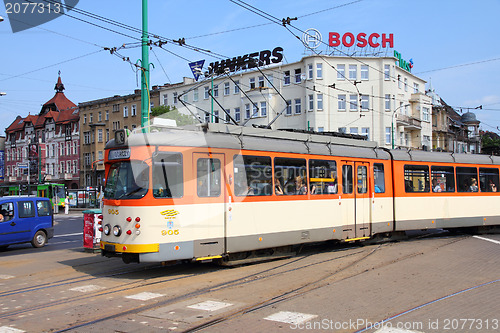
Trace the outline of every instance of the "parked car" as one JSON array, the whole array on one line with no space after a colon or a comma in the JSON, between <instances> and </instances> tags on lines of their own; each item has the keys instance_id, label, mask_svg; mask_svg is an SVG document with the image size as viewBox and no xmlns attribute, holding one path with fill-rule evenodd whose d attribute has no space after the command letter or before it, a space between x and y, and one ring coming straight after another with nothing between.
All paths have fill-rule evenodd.
<instances>
[{"instance_id":1,"label":"parked car","mask_svg":"<svg viewBox=\"0 0 500 333\"><path fill-rule=\"evenodd\" d=\"M52 238L54 234L54 230L53 215L50 201L48 198L27 196L7 196L0 198L0 249L5 248L13 244L31 242L32 246L37 248L42 247L47 243L48 239Z\"/></svg>"}]
</instances>

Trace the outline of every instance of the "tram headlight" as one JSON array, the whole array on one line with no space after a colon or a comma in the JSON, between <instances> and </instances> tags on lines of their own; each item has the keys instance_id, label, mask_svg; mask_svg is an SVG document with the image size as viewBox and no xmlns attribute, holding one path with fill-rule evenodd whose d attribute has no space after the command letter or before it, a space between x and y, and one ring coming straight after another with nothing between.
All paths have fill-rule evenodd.
<instances>
[{"instance_id":1,"label":"tram headlight","mask_svg":"<svg viewBox=\"0 0 500 333\"><path fill-rule=\"evenodd\" d=\"M110 224L106 224L103 229L103 231L105 235L109 235L111 230L111 228Z\"/></svg>"},{"instance_id":2,"label":"tram headlight","mask_svg":"<svg viewBox=\"0 0 500 333\"><path fill-rule=\"evenodd\" d=\"M118 237L119 236L121 235L122 231L121 232L121 227L117 225L116 224L113 228L113 234Z\"/></svg>"}]
</instances>

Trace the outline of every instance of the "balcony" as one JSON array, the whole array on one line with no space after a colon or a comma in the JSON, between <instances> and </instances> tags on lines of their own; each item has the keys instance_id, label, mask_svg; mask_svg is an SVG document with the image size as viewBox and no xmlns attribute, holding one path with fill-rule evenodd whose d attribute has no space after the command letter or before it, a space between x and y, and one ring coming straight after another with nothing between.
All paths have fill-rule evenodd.
<instances>
[{"instance_id":1,"label":"balcony","mask_svg":"<svg viewBox=\"0 0 500 333\"><path fill-rule=\"evenodd\" d=\"M421 120L420 120L416 118L401 114L397 114L396 122L398 126L404 126L405 129L414 130L420 130L421 128Z\"/></svg>"}]
</instances>

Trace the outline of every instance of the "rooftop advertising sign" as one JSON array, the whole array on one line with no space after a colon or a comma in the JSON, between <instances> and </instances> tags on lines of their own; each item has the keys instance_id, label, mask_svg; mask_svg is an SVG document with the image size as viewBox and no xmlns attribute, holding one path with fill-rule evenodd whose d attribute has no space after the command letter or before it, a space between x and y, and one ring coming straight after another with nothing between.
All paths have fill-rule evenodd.
<instances>
[{"instance_id":1,"label":"rooftop advertising sign","mask_svg":"<svg viewBox=\"0 0 500 333\"><path fill-rule=\"evenodd\" d=\"M235 72L239 70L255 68L255 67L260 66L270 65L272 63L280 63L283 59L283 47L277 47L272 50L265 50L248 54L241 56L231 58L233 59L228 59L210 63L209 73L215 73L219 74L223 73L227 69L231 72Z\"/></svg>"}]
</instances>

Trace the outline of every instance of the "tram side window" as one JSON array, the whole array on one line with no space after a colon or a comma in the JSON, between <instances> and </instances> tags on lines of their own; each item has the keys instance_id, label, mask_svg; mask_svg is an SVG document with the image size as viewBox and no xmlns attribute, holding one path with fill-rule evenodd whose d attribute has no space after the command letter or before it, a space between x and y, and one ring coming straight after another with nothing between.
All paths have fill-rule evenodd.
<instances>
[{"instance_id":1,"label":"tram side window","mask_svg":"<svg viewBox=\"0 0 500 333\"><path fill-rule=\"evenodd\" d=\"M216 197L220 196L221 192L221 164L219 159L205 158L200 158L197 162L197 191L198 197Z\"/></svg>"},{"instance_id":2,"label":"tram side window","mask_svg":"<svg viewBox=\"0 0 500 333\"><path fill-rule=\"evenodd\" d=\"M373 171L374 175L374 192L377 193L385 193L385 182L384 165L380 163L376 163L375 162Z\"/></svg>"},{"instance_id":3,"label":"tram side window","mask_svg":"<svg viewBox=\"0 0 500 333\"><path fill-rule=\"evenodd\" d=\"M357 169L357 192L360 194L367 193L367 167L365 166L358 166Z\"/></svg>"},{"instance_id":4,"label":"tram side window","mask_svg":"<svg viewBox=\"0 0 500 333\"><path fill-rule=\"evenodd\" d=\"M236 196L266 196L272 194L272 173L271 158L262 156L235 155L233 160L234 172L234 190Z\"/></svg>"},{"instance_id":5,"label":"tram side window","mask_svg":"<svg viewBox=\"0 0 500 333\"><path fill-rule=\"evenodd\" d=\"M307 194L306 173L306 159L282 158L274 158L275 170L274 168L275 185L279 182L282 186L282 192L286 195L302 195ZM279 195L279 191L276 188L275 193Z\"/></svg>"},{"instance_id":6,"label":"tram side window","mask_svg":"<svg viewBox=\"0 0 500 333\"><path fill-rule=\"evenodd\" d=\"M455 168L451 167L432 166L431 169L432 192L455 192L454 169Z\"/></svg>"},{"instance_id":7,"label":"tram side window","mask_svg":"<svg viewBox=\"0 0 500 333\"><path fill-rule=\"evenodd\" d=\"M352 165L343 165L342 168L342 180L343 186L342 186L344 195L345 194L349 194L353 192L353 174Z\"/></svg>"},{"instance_id":8,"label":"tram side window","mask_svg":"<svg viewBox=\"0 0 500 333\"><path fill-rule=\"evenodd\" d=\"M481 192L497 192L497 190L499 183L499 170L496 168L479 168L479 175Z\"/></svg>"},{"instance_id":9,"label":"tram side window","mask_svg":"<svg viewBox=\"0 0 500 333\"><path fill-rule=\"evenodd\" d=\"M183 167L182 154L173 152L159 152L153 159L153 196L156 198L179 198L183 196Z\"/></svg>"},{"instance_id":10,"label":"tram side window","mask_svg":"<svg viewBox=\"0 0 500 333\"><path fill-rule=\"evenodd\" d=\"M405 192L429 192L429 167L420 165L404 165L404 170Z\"/></svg>"},{"instance_id":11,"label":"tram side window","mask_svg":"<svg viewBox=\"0 0 500 333\"><path fill-rule=\"evenodd\" d=\"M309 176L310 192L312 195L319 194L333 194L337 193L337 167L335 161L327 160L315 160L311 159L309 162Z\"/></svg>"},{"instance_id":12,"label":"tram side window","mask_svg":"<svg viewBox=\"0 0 500 333\"><path fill-rule=\"evenodd\" d=\"M473 167L457 167L456 170L457 186L458 192L478 192L477 173L477 168Z\"/></svg>"}]
</instances>

